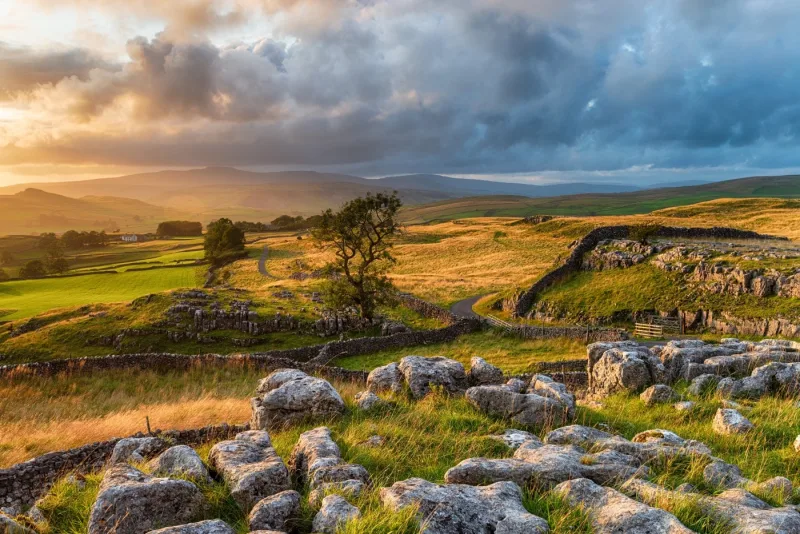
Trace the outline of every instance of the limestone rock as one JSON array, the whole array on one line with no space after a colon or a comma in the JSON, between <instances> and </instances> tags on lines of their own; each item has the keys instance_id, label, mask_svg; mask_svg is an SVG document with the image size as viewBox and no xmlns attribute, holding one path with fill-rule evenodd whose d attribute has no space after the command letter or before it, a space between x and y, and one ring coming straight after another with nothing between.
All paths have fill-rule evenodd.
<instances>
[{"instance_id":1,"label":"limestone rock","mask_svg":"<svg viewBox=\"0 0 800 534\"><path fill-rule=\"evenodd\" d=\"M611 394L622 391L639 392L653 383L653 381L646 360L637 352L614 349L605 352L592 367L590 381L594 390L607 394Z\"/></svg>"},{"instance_id":2,"label":"limestone rock","mask_svg":"<svg viewBox=\"0 0 800 534\"><path fill-rule=\"evenodd\" d=\"M573 394L569 393L566 387L563 383L557 382L547 375L537 374L531 378L527 391L530 394L535 394L558 401L566 410L568 419L574 418L576 406L575 398Z\"/></svg>"},{"instance_id":3,"label":"limestone rock","mask_svg":"<svg viewBox=\"0 0 800 534\"><path fill-rule=\"evenodd\" d=\"M309 487L316 488L325 483L333 483L342 482L350 480L356 480L368 485L371 481L370 476L366 469L362 465L339 463L341 464L330 466L322 466L312 471L309 478Z\"/></svg>"},{"instance_id":4,"label":"limestone rock","mask_svg":"<svg viewBox=\"0 0 800 534\"><path fill-rule=\"evenodd\" d=\"M314 508L319 508L324 497L330 493L336 493L349 498L360 496L366 487L365 483L359 480L350 479L338 482L324 482L310 492L308 498L309 505Z\"/></svg>"},{"instance_id":5,"label":"limestone rock","mask_svg":"<svg viewBox=\"0 0 800 534\"><path fill-rule=\"evenodd\" d=\"M510 378L505 384L510 390L516 393L524 393L528 386L526 382L518 378Z\"/></svg>"},{"instance_id":6,"label":"limestone rock","mask_svg":"<svg viewBox=\"0 0 800 534\"><path fill-rule=\"evenodd\" d=\"M523 425L540 426L551 425L566 422L570 417L570 407L563 405L560 401L533 393L515 393L505 386L476 386L467 390L466 399L474 406L482 412L496 417L500 417Z\"/></svg>"},{"instance_id":7,"label":"limestone rock","mask_svg":"<svg viewBox=\"0 0 800 534\"><path fill-rule=\"evenodd\" d=\"M737 411L732 409L718 409L714 418L712 426L713 431L718 434L727 435L747 433L754 428L753 424L746 418Z\"/></svg>"},{"instance_id":8,"label":"limestone rock","mask_svg":"<svg viewBox=\"0 0 800 534\"><path fill-rule=\"evenodd\" d=\"M563 481L578 478L589 478L601 484L612 484L648 472L647 467L640 467L640 462L634 457L614 451L604 451L597 453L588 453L585 449L571 445L543 445L539 442L531 440L524 443L517 449L513 458L499 459L472 458L463 461L445 473L445 482L453 484L467 484L474 485L500 481L511 481L521 486L535 484L541 487L551 487Z\"/></svg>"},{"instance_id":9,"label":"limestone rock","mask_svg":"<svg viewBox=\"0 0 800 534\"><path fill-rule=\"evenodd\" d=\"M293 449L289 461L289 466L294 480L301 485L305 484L318 468L337 465L341 463L341 454L338 446L332 439L330 430L326 427L319 427L300 434L298 442Z\"/></svg>"},{"instance_id":10,"label":"limestone rock","mask_svg":"<svg viewBox=\"0 0 800 534\"><path fill-rule=\"evenodd\" d=\"M647 388L644 392L641 393L640 398L646 405L650 406L656 404L674 403L681 397L669 386L664 384L657 384Z\"/></svg>"},{"instance_id":11,"label":"limestone rock","mask_svg":"<svg viewBox=\"0 0 800 534\"><path fill-rule=\"evenodd\" d=\"M497 384L503 383L504 379L502 370L495 366L490 364L482 358L476 356L471 358L470 365L470 369L468 375L469 384L473 386Z\"/></svg>"},{"instance_id":12,"label":"limestone rock","mask_svg":"<svg viewBox=\"0 0 800 534\"><path fill-rule=\"evenodd\" d=\"M153 475L158 476L185 476L193 479L206 481L210 479L208 471L198 454L191 447L184 445L178 445L168 449L156 458L151 461L148 465Z\"/></svg>"},{"instance_id":13,"label":"limestone rock","mask_svg":"<svg viewBox=\"0 0 800 534\"><path fill-rule=\"evenodd\" d=\"M456 361L442 357L433 357L429 358L417 356L407 356L400 361L398 368L402 373L413 397L420 400L430 392L432 386L441 387L448 393L454 394L463 392L466 388L467 378L462 364Z\"/></svg>"},{"instance_id":14,"label":"limestone rock","mask_svg":"<svg viewBox=\"0 0 800 534\"><path fill-rule=\"evenodd\" d=\"M687 528L674 516L665 511L641 503L630 498L614 489L600 486L590 480L583 478L563 482L554 488L554 492L562 496L573 506L583 506L589 513L595 532L612 533L684 534L689 534L693 532Z\"/></svg>"},{"instance_id":15,"label":"limestone rock","mask_svg":"<svg viewBox=\"0 0 800 534\"><path fill-rule=\"evenodd\" d=\"M384 436L377 435L373 435L368 438L359 444L359 445L372 448L376 447L380 447L386 444L387 440Z\"/></svg>"},{"instance_id":16,"label":"limestone rock","mask_svg":"<svg viewBox=\"0 0 800 534\"><path fill-rule=\"evenodd\" d=\"M718 376L711 374L703 374L693 378L688 388L688 392L692 395L700 397L714 391L720 379Z\"/></svg>"},{"instance_id":17,"label":"limestone rock","mask_svg":"<svg viewBox=\"0 0 800 534\"><path fill-rule=\"evenodd\" d=\"M237 435L235 439L218 443L210 450L209 461L211 465L226 481L233 497L242 510L249 512L260 500L290 488L289 473L287 467L271 446L268 434L262 431L251 431Z\"/></svg>"},{"instance_id":18,"label":"limestone rock","mask_svg":"<svg viewBox=\"0 0 800 534\"><path fill-rule=\"evenodd\" d=\"M293 490L288 490L262 499L254 506L249 515L249 526L251 531L266 530L288 531L292 529L292 521L300 515L300 494Z\"/></svg>"},{"instance_id":19,"label":"limestone rock","mask_svg":"<svg viewBox=\"0 0 800 534\"><path fill-rule=\"evenodd\" d=\"M439 356L431 358L425 358L421 356L407 356L401 360L398 367L403 374L413 397L419 399L430 393L432 385L452 394L463 393L467 385L467 376L461 363Z\"/></svg>"},{"instance_id":20,"label":"limestone rock","mask_svg":"<svg viewBox=\"0 0 800 534\"><path fill-rule=\"evenodd\" d=\"M503 434L489 436L492 438L504 442L507 446L513 450L515 450L521 446L525 442L531 440L541 443L541 441L534 435L525 431L513 429L506 429Z\"/></svg>"},{"instance_id":21,"label":"limestone rock","mask_svg":"<svg viewBox=\"0 0 800 534\"><path fill-rule=\"evenodd\" d=\"M676 411L683 412L689 412L693 410L696 406L694 402L690 401L682 401L674 404L673 406Z\"/></svg>"},{"instance_id":22,"label":"limestone rock","mask_svg":"<svg viewBox=\"0 0 800 534\"><path fill-rule=\"evenodd\" d=\"M377 406L384 404L384 401L374 393L370 391L363 391L365 392L360 392L355 395L354 398L358 407L363 410L369 410Z\"/></svg>"},{"instance_id":23,"label":"limestone rock","mask_svg":"<svg viewBox=\"0 0 800 534\"><path fill-rule=\"evenodd\" d=\"M522 494L519 486L511 482L498 482L487 486L477 487L458 484L439 485L417 478L394 483L391 487L381 489L380 496L384 505L395 512L409 506L417 507L419 520L424 534L484 534L488 532L494 532L498 534L544 534L550 531L545 520L529 513L522 505Z\"/></svg>"},{"instance_id":24,"label":"limestone rock","mask_svg":"<svg viewBox=\"0 0 800 534\"><path fill-rule=\"evenodd\" d=\"M339 526L350 520L360 517L361 513L356 507L350 504L342 497L338 495L329 495L323 499L321 508L314 518L312 526L314 533L334 534Z\"/></svg>"},{"instance_id":25,"label":"limestone rock","mask_svg":"<svg viewBox=\"0 0 800 534\"><path fill-rule=\"evenodd\" d=\"M110 464L114 464L124 462L142 462L166 449L167 445L162 439L154 437L143 437L141 438L125 438L121 439L116 443L109 462Z\"/></svg>"},{"instance_id":26,"label":"limestone rock","mask_svg":"<svg viewBox=\"0 0 800 534\"><path fill-rule=\"evenodd\" d=\"M254 429L265 430L272 428L282 428L305 420L340 416L345 410L344 400L330 383L323 379L309 376L297 370L280 370L273 373L261 382L258 389L259 397L254 397L251 401L253 414L250 427Z\"/></svg>"},{"instance_id":27,"label":"limestone rock","mask_svg":"<svg viewBox=\"0 0 800 534\"><path fill-rule=\"evenodd\" d=\"M92 508L89 521L88 534L139 534L160 528L184 524L199 516L205 503L203 495L195 485L185 480L176 480L152 477L128 465L118 463L107 471L100 486L98 497Z\"/></svg>"},{"instance_id":28,"label":"limestone rock","mask_svg":"<svg viewBox=\"0 0 800 534\"><path fill-rule=\"evenodd\" d=\"M3 534L35 534L34 531L28 528L21 525L12 519L12 518L0 513L0 531Z\"/></svg>"},{"instance_id":29,"label":"limestone rock","mask_svg":"<svg viewBox=\"0 0 800 534\"><path fill-rule=\"evenodd\" d=\"M367 378L367 387L369 391L376 393L389 391L395 393L402 391L404 377L397 363L390 363L388 365L376 368L371 371Z\"/></svg>"},{"instance_id":30,"label":"limestone rock","mask_svg":"<svg viewBox=\"0 0 800 534\"><path fill-rule=\"evenodd\" d=\"M236 534L235 530L222 520L208 520L200 522L171 527L151 531L147 534Z\"/></svg>"},{"instance_id":31,"label":"limestone rock","mask_svg":"<svg viewBox=\"0 0 800 534\"><path fill-rule=\"evenodd\" d=\"M798 435L794 442L793 447L794 445L794 450L799 453L800 453L800 435Z\"/></svg>"},{"instance_id":32,"label":"limestone rock","mask_svg":"<svg viewBox=\"0 0 800 534\"><path fill-rule=\"evenodd\" d=\"M732 488L747 484L750 481L744 477L739 467L719 459L715 459L705 467L703 473L703 480L710 486L724 488Z\"/></svg>"}]
</instances>

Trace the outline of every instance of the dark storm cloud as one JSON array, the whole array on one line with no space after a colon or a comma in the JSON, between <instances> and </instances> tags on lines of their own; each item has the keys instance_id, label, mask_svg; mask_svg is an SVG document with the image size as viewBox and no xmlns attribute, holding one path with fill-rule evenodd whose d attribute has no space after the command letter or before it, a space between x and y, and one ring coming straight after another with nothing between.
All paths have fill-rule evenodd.
<instances>
[{"instance_id":1,"label":"dark storm cloud","mask_svg":"<svg viewBox=\"0 0 800 534\"><path fill-rule=\"evenodd\" d=\"M492 2L444 1L434 4L417 0L359 2L269 2L267 13L302 13L259 42L221 47L199 38L181 39L168 32L154 39L134 38L128 44L129 61L120 67L95 63L78 52L59 63L65 69L43 78L81 122L97 120L124 100L132 102L132 119L139 129L125 136L85 132L0 150L0 161L24 162L44 152L61 161L118 164L187 165L201 164L343 166L356 172L527 172L543 170L619 169L634 166L676 167L757 164L763 167L793 165L799 130L800 42L794 29L800 18L800 8L793 3L740 0L634 2L581 0L573 2L496 0ZM338 14L334 22L303 29L302 22L314 18L315 9ZM27 82L5 90L23 90ZM159 126L169 120L169 132Z\"/></svg>"}]
</instances>

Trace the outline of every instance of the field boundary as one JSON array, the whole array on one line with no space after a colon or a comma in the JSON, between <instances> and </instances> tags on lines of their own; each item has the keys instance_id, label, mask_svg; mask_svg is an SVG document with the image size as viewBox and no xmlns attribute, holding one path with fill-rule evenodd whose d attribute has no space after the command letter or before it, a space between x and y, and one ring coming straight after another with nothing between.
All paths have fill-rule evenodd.
<instances>
[{"instance_id":1,"label":"field boundary","mask_svg":"<svg viewBox=\"0 0 800 534\"><path fill-rule=\"evenodd\" d=\"M581 270L584 255L596 247L599 242L604 240L629 238L634 227L630 225L616 225L596 228L579 240L566 260L558 267L547 273L517 299L511 310L515 316L522 317L530 310L538 294L561 281L569 275ZM786 238L762 234L756 232L726 227L681 227L661 226L653 232L652 237L677 238L743 239L778 240L789 240ZM502 300L495 304L502 306Z\"/></svg>"}]
</instances>

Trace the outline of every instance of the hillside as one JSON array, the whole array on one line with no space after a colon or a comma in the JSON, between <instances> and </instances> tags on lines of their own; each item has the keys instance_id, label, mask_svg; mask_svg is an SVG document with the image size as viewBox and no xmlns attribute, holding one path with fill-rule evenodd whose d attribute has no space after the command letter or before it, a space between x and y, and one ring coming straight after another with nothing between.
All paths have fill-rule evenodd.
<instances>
[{"instance_id":1,"label":"hillside","mask_svg":"<svg viewBox=\"0 0 800 534\"><path fill-rule=\"evenodd\" d=\"M10 195L0 195L0 226L3 234L26 234L52 231L61 232L71 229L80 230L94 230L153 231L157 222L169 217L179 216L180 212L149 204L143 201L115 196L87 196L80 198L72 198L32 188L28 188L20 192Z\"/></svg>"},{"instance_id":2,"label":"hillside","mask_svg":"<svg viewBox=\"0 0 800 534\"><path fill-rule=\"evenodd\" d=\"M456 219L480 216L524 216L540 214L583 216L608 215L628 215L649 213L658 210L725 198L769 197L784 198L800 198L800 175L773 177L754 177L683 187L674 187L613 194L584 194L532 199L518 196L481 196L443 201L427 205L409 208L404 213L405 221L419 223L431 221Z\"/></svg>"}]
</instances>

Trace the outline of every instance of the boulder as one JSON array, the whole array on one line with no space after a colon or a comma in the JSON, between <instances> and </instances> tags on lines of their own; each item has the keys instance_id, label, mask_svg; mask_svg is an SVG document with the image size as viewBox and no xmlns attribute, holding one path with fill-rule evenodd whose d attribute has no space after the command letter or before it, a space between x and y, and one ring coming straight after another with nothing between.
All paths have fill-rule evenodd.
<instances>
[{"instance_id":1,"label":"boulder","mask_svg":"<svg viewBox=\"0 0 800 534\"><path fill-rule=\"evenodd\" d=\"M574 418L576 406L575 398L573 394L569 393L566 387L563 383L557 382L547 375L535 374L531 379L526 393L535 394L558 401L566 410L568 419Z\"/></svg>"},{"instance_id":2,"label":"boulder","mask_svg":"<svg viewBox=\"0 0 800 534\"><path fill-rule=\"evenodd\" d=\"M401 360L398 366L404 377L413 397L419 399L425 397L431 390L432 386L441 388L446 392L452 394L462 393L466 389L467 383L467 378L462 364L456 361L442 357L433 357L429 358L418 356L407 356Z\"/></svg>"},{"instance_id":3,"label":"boulder","mask_svg":"<svg viewBox=\"0 0 800 534\"><path fill-rule=\"evenodd\" d=\"M710 487L725 488L732 488L744 485L751 482L744 477L739 467L719 459L715 459L704 467L703 474L703 479Z\"/></svg>"},{"instance_id":4,"label":"boulder","mask_svg":"<svg viewBox=\"0 0 800 534\"><path fill-rule=\"evenodd\" d=\"M751 422L737 411L733 409L721 409L717 410L712 424L712 428L715 433L725 435L741 434L746 433L752 430L754 426Z\"/></svg>"},{"instance_id":5,"label":"boulder","mask_svg":"<svg viewBox=\"0 0 800 534\"><path fill-rule=\"evenodd\" d=\"M247 513L261 500L290 488L289 472L285 464L272 447L268 434L263 431L250 431L236 435L235 439L218 443L210 450L209 463L224 479L230 488L231 494L241 509Z\"/></svg>"},{"instance_id":6,"label":"boulder","mask_svg":"<svg viewBox=\"0 0 800 534\"><path fill-rule=\"evenodd\" d=\"M249 527L251 531L264 530L289 531L293 529L292 521L299 517L300 513L300 494L293 490L288 490L262 499L254 506L249 515Z\"/></svg>"},{"instance_id":7,"label":"boulder","mask_svg":"<svg viewBox=\"0 0 800 534\"><path fill-rule=\"evenodd\" d=\"M23 526L16 522L12 518L0 513L0 532L3 534L36 534L33 530Z\"/></svg>"},{"instance_id":8,"label":"boulder","mask_svg":"<svg viewBox=\"0 0 800 534\"><path fill-rule=\"evenodd\" d=\"M359 518L361 514L358 508L350 504L342 497L338 495L329 495L323 499L321 508L314 518L312 525L314 533L334 534L340 526L350 520Z\"/></svg>"},{"instance_id":9,"label":"boulder","mask_svg":"<svg viewBox=\"0 0 800 534\"><path fill-rule=\"evenodd\" d=\"M427 534L484 534L490 532L510 534L543 534L549 532L548 523L543 519L529 513L522 504L522 493L518 485L511 482L498 482L490 485L479 487L457 484L438 485L419 478L414 478L394 483L391 487L380 489L380 497L385 507L395 511L411 506L417 508L420 525L424 526L421 531Z\"/></svg>"},{"instance_id":10,"label":"boulder","mask_svg":"<svg viewBox=\"0 0 800 534\"><path fill-rule=\"evenodd\" d=\"M359 480L347 480L339 482L326 482L321 484L310 492L308 498L309 505L313 508L319 508L325 496L331 493L336 493L344 496L348 498L352 498L359 497L366 487L365 483Z\"/></svg>"},{"instance_id":11,"label":"boulder","mask_svg":"<svg viewBox=\"0 0 800 534\"><path fill-rule=\"evenodd\" d=\"M518 378L510 378L505 384L510 390L516 393L524 393L528 387L528 383Z\"/></svg>"},{"instance_id":12,"label":"boulder","mask_svg":"<svg viewBox=\"0 0 800 534\"><path fill-rule=\"evenodd\" d=\"M209 481L210 477L207 469L199 455L190 447L185 445L178 445L168 449L156 458L150 461L148 466L154 476L182 476L198 480Z\"/></svg>"},{"instance_id":13,"label":"boulder","mask_svg":"<svg viewBox=\"0 0 800 534\"><path fill-rule=\"evenodd\" d=\"M335 466L342 462L341 455L338 445L332 439L330 430L326 427L319 427L301 434L297 443L293 449L289 461L289 465L293 480L300 485L306 484L316 470L322 467Z\"/></svg>"},{"instance_id":14,"label":"boulder","mask_svg":"<svg viewBox=\"0 0 800 534\"><path fill-rule=\"evenodd\" d=\"M364 391L358 393L353 397L359 409L365 410L369 410L377 406L384 404L384 401L374 393L370 391Z\"/></svg>"},{"instance_id":15,"label":"boulder","mask_svg":"<svg viewBox=\"0 0 800 534\"><path fill-rule=\"evenodd\" d=\"M674 404L673 406L676 411L683 412L689 412L693 410L696 406L694 402L690 401L682 401Z\"/></svg>"},{"instance_id":16,"label":"boulder","mask_svg":"<svg viewBox=\"0 0 800 534\"><path fill-rule=\"evenodd\" d=\"M569 408L556 400L535 394L525 394L515 393L505 386L476 386L467 390L466 399L481 412L525 425L533 425L542 426L563 423L569 419Z\"/></svg>"},{"instance_id":17,"label":"boulder","mask_svg":"<svg viewBox=\"0 0 800 534\"><path fill-rule=\"evenodd\" d=\"M155 437L144 437L140 438L124 438L117 441L113 450L109 463L114 464L124 462L142 462L150 458L155 456L167 448L167 444L162 439Z\"/></svg>"},{"instance_id":18,"label":"boulder","mask_svg":"<svg viewBox=\"0 0 800 534\"><path fill-rule=\"evenodd\" d=\"M260 383L258 390L259 396L251 399L252 411L251 428L262 430L285 427L306 420L339 416L345 411L345 404L338 392L329 382L323 379L309 376L297 370L280 370L274 372Z\"/></svg>"},{"instance_id":19,"label":"boulder","mask_svg":"<svg viewBox=\"0 0 800 534\"><path fill-rule=\"evenodd\" d=\"M712 374L703 374L693 378L687 390L690 394L698 397L706 395L713 392L721 378Z\"/></svg>"},{"instance_id":20,"label":"boulder","mask_svg":"<svg viewBox=\"0 0 800 534\"><path fill-rule=\"evenodd\" d=\"M403 373L401 372L397 363L390 363L388 365L376 368L371 371L367 378L367 387L369 391L376 393L387 392L399 393L403 388Z\"/></svg>"},{"instance_id":21,"label":"boulder","mask_svg":"<svg viewBox=\"0 0 800 534\"><path fill-rule=\"evenodd\" d=\"M504 443L513 450L515 450L521 446L525 442L531 440L542 442L534 435L525 431L513 429L506 429L503 434L488 436Z\"/></svg>"},{"instance_id":22,"label":"boulder","mask_svg":"<svg viewBox=\"0 0 800 534\"><path fill-rule=\"evenodd\" d=\"M638 479L633 479L626 482L621 489L645 502L655 505L675 504L679 505L689 500L697 505L703 514L713 517L718 522L725 523L726 531L735 534L791 534L800 531L800 513L792 507L773 508L742 488L729 489L715 496L711 496L667 490L650 482Z\"/></svg>"},{"instance_id":23,"label":"boulder","mask_svg":"<svg viewBox=\"0 0 800 534\"><path fill-rule=\"evenodd\" d=\"M679 400L680 396L669 386L664 384L657 384L647 388L644 392L641 393L640 398L647 406L651 406L657 404L673 403Z\"/></svg>"},{"instance_id":24,"label":"boulder","mask_svg":"<svg viewBox=\"0 0 800 534\"><path fill-rule=\"evenodd\" d=\"M612 349L606 351L592 367L590 382L594 391L607 395L623 391L638 392L644 389L653 383L646 359L643 358L639 352L628 351L617 349Z\"/></svg>"},{"instance_id":25,"label":"boulder","mask_svg":"<svg viewBox=\"0 0 800 534\"><path fill-rule=\"evenodd\" d=\"M339 463L341 464L330 466L322 466L312 471L308 480L310 488L316 488L326 483L337 483L352 480L359 481L368 485L371 483L370 476L366 469L362 466L357 464L353 464Z\"/></svg>"},{"instance_id":26,"label":"boulder","mask_svg":"<svg viewBox=\"0 0 800 534\"><path fill-rule=\"evenodd\" d=\"M199 489L193 483L183 480L177 480L152 477L124 463L118 463L108 469L100 485L98 496L92 508L89 520L88 534L141 534L160 528L186 524L199 516L206 502Z\"/></svg>"},{"instance_id":27,"label":"boulder","mask_svg":"<svg viewBox=\"0 0 800 534\"><path fill-rule=\"evenodd\" d=\"M693 532L682 524L676 517L665 511L643 504L628 497L615 489L599 486L590 480L583 478L563 482L554 488L554 493L562 496L573 506L580 506L588 512L595 532L614 533L682 534L689 534Z\"/></svg>"},{"instance_id":28,"label":"boulder","mask_svg":"<svg viewBox=\"0 0 800 534\"><path fill-rule=\"evenodd\" d=\"M523 487L534 484L540 487L552 487L561 482L576 478L589 478L601 484L613 484L648 472L647 467L640 467L640 462L634 457L615 451L604 451L597 453L589 453L583 448L572 445L544 445L536 440L531 440L522 444L516 451L513 458L499 459L472 458L463 461L446 472L445 479L447 483L476 485L500 481L511 481Z\"/></svg>"},{"instance_id":29,"label":"boulder","mask_svg":"<svg viewBox=\"0 0 800 534\"><path fill-rule=\"evenodd\" d=\"M468 375L469 384L472 386L500 384L504 383L504 378L502 370L497 367L490 364L482 358L476 356L471 358L470 365L470 369Z\"/></svg>"},{"instance_id":30,"label":"boulder","mask_svg":"<svg viewBox=\"0 0 800 534\"><path fill-rule=\"evenodd\" d=\"M236 531L225 522L217 519L218 520L211 520L160 529L151 531L147 534L236 534Z\"/></svg>"}]
</instances>

